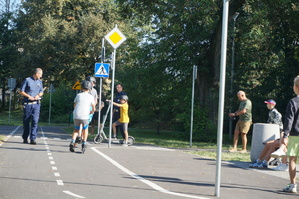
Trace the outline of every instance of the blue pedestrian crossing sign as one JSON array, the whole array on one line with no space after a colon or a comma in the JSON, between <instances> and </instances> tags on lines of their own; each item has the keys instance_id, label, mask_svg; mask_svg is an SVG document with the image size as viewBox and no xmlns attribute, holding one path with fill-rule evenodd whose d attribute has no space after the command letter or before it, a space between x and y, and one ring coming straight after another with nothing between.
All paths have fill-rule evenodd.
<instances>
[{"instance_id":1,"label":"blue pedestrian crossing sign","mask_svg":"<svg viewBox=\"0 0 299 199\"><path fill-rule=\"evenodd\" d=\"M100 63L96 63L95 66L95 75L93 76L98 77L109 77L109 70L110 64Z\"/></svg>"}]
</instances>

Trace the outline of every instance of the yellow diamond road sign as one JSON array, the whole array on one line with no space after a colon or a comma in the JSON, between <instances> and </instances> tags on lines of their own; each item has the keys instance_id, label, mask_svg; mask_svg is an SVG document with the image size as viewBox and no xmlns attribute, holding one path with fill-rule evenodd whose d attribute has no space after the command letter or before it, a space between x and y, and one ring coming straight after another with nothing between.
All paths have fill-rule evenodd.
<instances>
[{"instance_id":1,"label":"yellow diamond road sign","mask_svg":"<svg viewBox=\"0 0 299 199\"><path fill-rule=\"evenodd\" d=\"M119 47L126 39L126 38L120 31L116 26L115 28L106 35L105 38L115 49Z\"/></svg>"}]
</instances>

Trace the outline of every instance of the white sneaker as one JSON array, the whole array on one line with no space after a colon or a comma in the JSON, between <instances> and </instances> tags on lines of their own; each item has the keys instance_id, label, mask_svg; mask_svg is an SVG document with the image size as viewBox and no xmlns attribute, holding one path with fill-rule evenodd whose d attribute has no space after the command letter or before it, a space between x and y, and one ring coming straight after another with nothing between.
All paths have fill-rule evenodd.
<instances>
[{"instance_id":1,"label":"white sneaker","mask_svg":"<svg viewBox=\"0 0 299 199\"><path fill-rule=\"evenodd\" d=\"M283 190L284 192L297 193L297 184L288 184Z\"/></svg>"},{"instance_id":2,"label":"white sneaker","mask_svg":"<svg viewBox=\"0 0 299 199\"><path fill-rule=\"evenodd\" d=\"M279 149L272 153L271 152L271 157L278 158L279 157L286 156L286 155L283 150L282 151L279 147Z\"/></svg>"},{"instance_id":3,"label":"white sneaker","mask_svg":"<svg viewBox=\"0 0 299 199\"><path fill-rule=\"evenodd\" d=\"M289 165L285 164L282 163L277 166L278 167L273 168L273 170L278 171L288 171L288 166Z\"/></svg>"}]
</instances>

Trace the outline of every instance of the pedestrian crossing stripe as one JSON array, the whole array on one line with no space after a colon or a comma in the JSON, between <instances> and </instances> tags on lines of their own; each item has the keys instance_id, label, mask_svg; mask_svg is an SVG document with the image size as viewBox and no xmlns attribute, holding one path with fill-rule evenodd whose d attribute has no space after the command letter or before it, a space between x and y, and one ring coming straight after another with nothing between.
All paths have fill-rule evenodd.
<instances>
[{"instance_id":1,"label":"pedestrian crossing stripe","mask_svg":"<svg viewBox=\"0 0 299 199\"><path fill-rule=\"evenodd\" d=\"M95 66L95 77L109 77L109 64L100 63L96 63Z\"/></svg>"}]
</instances>

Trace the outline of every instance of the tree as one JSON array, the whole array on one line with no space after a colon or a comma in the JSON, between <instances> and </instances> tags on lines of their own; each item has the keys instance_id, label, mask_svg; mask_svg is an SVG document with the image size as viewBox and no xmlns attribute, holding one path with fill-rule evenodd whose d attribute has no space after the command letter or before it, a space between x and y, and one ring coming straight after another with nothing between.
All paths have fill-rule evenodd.
<instances>
[{"instance_id":1,"label":"tree","mask_svg":"<svg viewBox=\"0 0 299 199\"><path fill-rule=\"evenodd\" d=\"M0 86L2 89L2 93L1 106L0 110L3 110L5 107L5 94L7 90L7 81L9 77L13 77L16 72L17 70L18 72L16 61L18 57L18 53L16 44L17 42L16 36L14 31L14 27L12 23L13 18L13 14L11 13L2 13L0 16L0 54Z\"/></svg>"}]
</instances>

